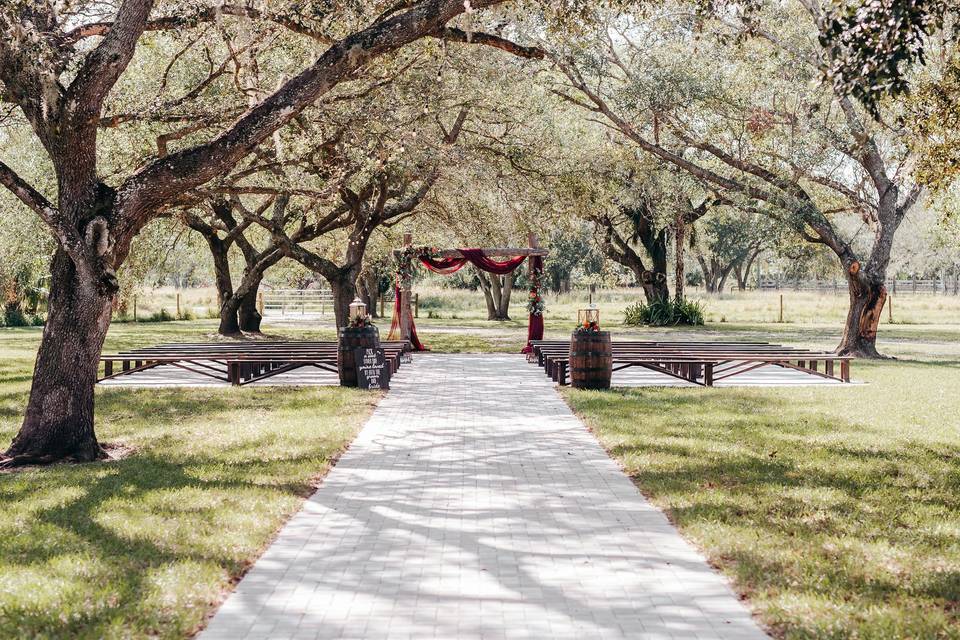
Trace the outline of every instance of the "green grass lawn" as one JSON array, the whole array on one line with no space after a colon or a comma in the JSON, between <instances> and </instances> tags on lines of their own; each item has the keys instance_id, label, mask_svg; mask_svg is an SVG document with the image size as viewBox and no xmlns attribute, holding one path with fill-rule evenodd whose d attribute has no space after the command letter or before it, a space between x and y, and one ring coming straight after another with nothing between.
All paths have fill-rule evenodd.
<instances>
[{"instance_id":1,"label":"green grass lawn","mask_svg":"<svg viewBox=\"0 0 960 640\"><path fill-rule=\"evenodd\" d=\"M789 638L960 638L960 326L944 324L882 325L880 347L900 360L854 364L853 376L870 384L840 388L713 389L647 389L563 393L639 485L732 580L776 635ZM99 389L98 433L105 442L121 442L136 449L131 457L104 464L50 467L0 476L0 637L185 637L198 627L232 581L251 563L358 429L376 397L343 389L240 388L159 390ZM622 337L758 339L821 348L837 344L838 322L773 324L714 322L696 330L627 328L608 322L606 326ZM0 342L0 446L5 446L19 427L40 330L1 329ZM420 318L421 336L437 351L518 351L525 338L525 323ZM214 339L215 321L113 325L106 351L165 342ZM267 325L268 335L327 340L335 336L330 326ZM547 337L568 336L570 323L548 315Z\"/></svg>"},{"instance_id":2,"label":"green grass lawn","mask_svg":"<svg viewBox=\"0 0 960 640\"><path fill-rule=\"evenodd\" d=\"M88 465L61 465L0 475L0 638L119 638L142 637L182 638L198 627L232 582L256 558L284 521L296 510L372 409L376 396L338 388L241 388L160 390L102 389L97 392L97 433L103 442L121 442L135 449L134 455L118 461ZM19 427L40 330L0 329L0 445L4 448ZM173 340L206 339L215 324L203 322L113 326L107 350Z\"/></svg>"},{"instance_id":3,"label":"green grass lawn","mask_svg":"<svg viewBox=\"0 0 960 640\"><path fill-rule=\"evenodd\" d=\"M645 493L731 578L763 620L779 636L787 638L960 638L960 332L940 328L887 340L886 350L901 357L899 361L854 364L854 376L870 384L841 388L699 389L640 389L605 392L565 391L566 398ZM737 331L738 335L762 333L760 326Z\"/></svg>"}]
</instances>

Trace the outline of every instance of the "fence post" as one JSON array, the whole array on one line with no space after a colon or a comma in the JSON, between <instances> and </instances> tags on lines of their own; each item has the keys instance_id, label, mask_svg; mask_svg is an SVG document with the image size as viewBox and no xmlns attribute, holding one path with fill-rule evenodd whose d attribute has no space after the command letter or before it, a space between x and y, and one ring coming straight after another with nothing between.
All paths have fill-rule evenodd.
<instances>
[{"instance_id":1,"label":"fence post","mask_svg":"<svg viewBox=\"0 0 960 640\"><path fill-rule=\"evenodd\" d=\"M381 293L379 301L380 311L380 317L382 318L384 317L385 307L385 293Z\"/></svg>"},{"instance_id":2,"label":"fence post","mask_svg":"<svg viewBox=\"0 0 960 640\"><path fill-rule=\"evenodd\" d=\"M305 294L304 290L300 290L299 292L301 311L301 316L305 315L305 299L304 294Z\"/></svg>"},{"instance_id":3,"label":"fence post","mask_svg":"<svg viewBox=\"0 0 960 640\"><path fill-rule=\"evenodd\" d=\"M178 292L176 295L176 303L177 315L177 319L181 319L181 294Z\"/></svg>"},{"instance_id":4,"label":"fence post","mask_svg":"<svg viewBox=\"0 0 960 640\"><path fill-rule=\"evenodd\" d=\"M414 317L417 318L419 317L419 293L415 293L414 296Z\"/></svg>"},{"instance_id":5,"label":"fence post","mask_svg":"<svg viewBox=\"0 0 960 640\"><path fill-rule=\"evenodd\" d=\"M888 323L893 324L893 295L888 296Z\"/></svg>"},{"instance_id":6,"label":"fence post","mask_svg":"<svg viewBox=\"0 0 960 640\"><path fill-rule=\"evenodd\" d=\"M258 311L262 316L264 312L264 296L262 291L258 293L258 301L257 305L258 307Z\"/></svg>"},{"instance_id":7,"label":"fence post","mask_svg":"<svg viewBox=\"0 0 960 640\"><path fill-rule=\"evenodd\" d=\"M779 315L779 323L784 323L784 299L783 294L780 294L779 299L780 304Z\"/></svg>"},{"instance_id":8,"label":"fence post","mask_svg":"<svg viewBox=\"0 0 960 640\"><path fill-rule=\"evenodd\" d=\"M137 297L135 294L133 297L133 316L134 322L138 322L137 305Z\"/></svg>"}]
</instances>

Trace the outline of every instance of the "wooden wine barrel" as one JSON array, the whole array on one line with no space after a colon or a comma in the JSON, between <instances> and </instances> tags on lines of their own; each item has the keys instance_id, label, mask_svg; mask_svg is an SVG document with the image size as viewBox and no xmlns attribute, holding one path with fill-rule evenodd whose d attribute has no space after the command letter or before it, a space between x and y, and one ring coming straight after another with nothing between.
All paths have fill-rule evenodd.
<instances>
[{"instance_id":1,"label":"wooden wine barrel","mask_svg":"<svg viewBox=\"0 0 960 640\"><path fill-rule=\"evenodd\" d=\"M574 331L571 337L569 361L569 367L571 386L582 389L609 389L611 383L612 369L612 346L609 332L603 331L596 333L578 333Z\"/></svg>"},{"instance_id":2,"label":"wooden wine barrel","mask_svg":"<svg viewBox=\"0 0 960 640\"><path fill-rule=\"evenodd\" d=\"M377 326L372 326L355 328L349 327L341 328L338 332L338 344L337 363L341 386L354 387L358 386L355 357L354 350L358 348L380 348L379 332Z\"/></svg>"}]
</instances>

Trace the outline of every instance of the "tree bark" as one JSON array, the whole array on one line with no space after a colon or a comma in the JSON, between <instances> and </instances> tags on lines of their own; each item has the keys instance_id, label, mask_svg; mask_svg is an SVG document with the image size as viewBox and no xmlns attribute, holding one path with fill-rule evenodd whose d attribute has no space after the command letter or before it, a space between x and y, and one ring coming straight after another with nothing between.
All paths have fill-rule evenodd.
<instances>
[{"instance_id":1,"label":"tree bark","mask_svg":"<svg viewBox=\"0 0 960 640\"><path fill-rule=\"evenodd\" d=\"M686 228L683 219L677 219L675 233L675 295L677 301L682 301L685 296L685 256Z\"/></svg>"},{"instance_id":2,"label":"tree bark","mask_svg":"<svg viewBox=\"0 0 960 640\"><path fill-rule=\"evenodd\" d=\"M478 279L480 283L484 296L488 315L487 320L496 320L496 307L492 290L492 283L490 278L484 272L477 270Z\"/></svg>"},{"instance_id":3,"label":"tree bark","mask_svg":"<svg viewBox=\"0 0 960 640\"><path fill-rule=\"evenodd\" d=\"M232 336L240 333L240 328L237 317L237 310L238 302L234 300L234 294L228 254L229 248L215 234L206 238L213 260L220 315L220 323L218 329L218 333L225 336Z\"/></svg>"},{"instance_id":4,"label":"tree bark","mask_svg":"<svg viewBox=\"0 0 960 640\"><path fill-rule=\"evenodd\" d=\"M238 312L239 327L241 331L248 333L261 333L262 316L257 306L259 289L262 280L262 276L255 277L249 289L244 294L241 299Z\"/></svg>"},{"instance_id":5,"label":"tree bark","mask_svg":"<svg viewBox=\"0 0 960 640\"><path fill-rule=\"evenodd\" d=\"M499 319L504 320L510 320L509 311L511 297L513 286L514 275L511 273L503 276L502 277L503 284L501 288L501 292L499 308Z\"/></svg>"},{"instance_id":6,"label":"tree bark","mask_svg":"<svg viewBox=\"0 0 960 640\"><path fill-rule=\"evenodd\" d=\"M477 269L477 273L485 299L488 315L488 320L504 321L509 319L509 308L513 279L513 273L502 276L487 273Z\"/></svg>"},{"instance_id":7,"label":"tree bark","mask_svg":"<svg viewBox=\"0 0 960 640\"><path fill-rule=\"evenodd\" d=\"M368 314L373 318L379 318L378 307L380 295L378 278L376 273L369 271L360 279L360 295L361 299L367 306Z\"/></svg>"},{"instance_id":8,"label":"tree bark","mask_svg":"<svg viewBox=\"0 0 960 640\"><path fill-rule=\"evenodd\" d=\"M48 317L35 364L35 371L23 424L6 453L11 464L44 463L64 459L86 462L106 457L94 432L94 388L97 378L101 349L109 326L114 295L99 292L97 282L91 282L76 270L73 262L62 250L58 250L53 261L48 308Z\"/></svg>"},{"instance_id":9,"label":"tree bark","mask_svg":"<svg viewBox=\"0 0 960 640\"><path fill-rule=\"evenodd\" d=\"M338 329L348 326L349 322L349 306L357 296L356 279L356 273L347 272L342 274L337 278L328 278L332 293L336 325Z\"/></svg>"},{"instance_id":10,"label":"tree bark","mask_svg":"<svg viewBox=\"0 0 960 640\"><path fill-rule=\"evenodd\" d=\"M876 341L880 319L887 297L887 291L883 281L860 274L848 272L847 277L849 297L849 308L845 323L843 336L837 350L837 354L866 358L882 358L876 347Z\"/></svg>"},{"instance_id":11,"label":"tree bark","mask_svg":"<svg viewBox=\"0 0 960 640\"><path fill-rule=\"evenodd\" d=\"M616 262L630 269L634 274L637 281L643 288L646 300L650 303L662 299L669 299L670 295L666 271L667 265L665 232L655 234L643 229L638 230L638 237L653 261L653 270L647 269L641 257L618 232L608 217L595 220L604 227L606 232L603 247L605 255ZM659 235L660 242L655 238Z\"/></svg>"}]
</instances>

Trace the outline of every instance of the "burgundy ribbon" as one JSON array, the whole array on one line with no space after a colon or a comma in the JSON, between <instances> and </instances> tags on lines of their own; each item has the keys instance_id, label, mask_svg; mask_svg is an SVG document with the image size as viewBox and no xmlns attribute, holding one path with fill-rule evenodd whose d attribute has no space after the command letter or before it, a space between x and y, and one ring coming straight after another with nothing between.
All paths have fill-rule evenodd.
<instances>
[{"instance_id":1,"label":"burgundy ribbon","mask_svg":"<svg viewBox=\"0 0 960 640\"><path fill-rule=\"evenodd\" d=\"M419 257L420 262L430 270L434 272L449 275L457 271L469 262L481 270L499 275L503 275L513 272L527 258L523 256L518 256L502 262L493 260L486 256L481 248L463 248L459 250L463 257L435 258L424 256Z\"/></svg>"},{"instance_id":2,"label":"burgundy ribbon","mask_svg":"<svg viewBox=\"0 0 960 640\"><path fill-rule=\"evenodd\" d=\"M532 346L531 342L534 340L542 340L544 333L544 322L543 315L530 313L528 321L528 339L526 345L520 353L528 354L532 352ZM542 273L543 259L541 256L531 256L530 268L532 273ZM537 288L532 283L530 293L539 293ZM532 278L535 283L536 278Z\"/></svg>"},{"instance_id":3,"label":"burgundy ribbon","mask_svg":"<svg viewBox=\"0 0 960 640\"><path fill-rule=\"evenodd\" d=\"M420 262L431 271L437 273L444 275L449 275L454 273L464 266L467 261L465 258L434 258L426 256L420 256Z\"/></svg>"},{"instance_id":4,"label":"burgundy ribbon","mask_svg":"<svg viewBox=\"0 0 960 640\"><path fill-rule=\"evenodd\" d=\"M395 284L395 297L391 327L390 331L388 335L388 340L396 340L402 337L400 334L400 323L402 304L402 293L399 284ZM411 345L415 351L426 351L428 350L419 340L412 314L410 320L410 324L411 334L410 339Z\"/></svg>"}]
</instances>

